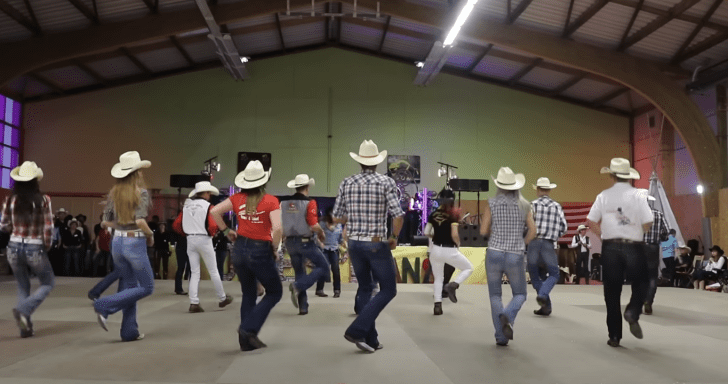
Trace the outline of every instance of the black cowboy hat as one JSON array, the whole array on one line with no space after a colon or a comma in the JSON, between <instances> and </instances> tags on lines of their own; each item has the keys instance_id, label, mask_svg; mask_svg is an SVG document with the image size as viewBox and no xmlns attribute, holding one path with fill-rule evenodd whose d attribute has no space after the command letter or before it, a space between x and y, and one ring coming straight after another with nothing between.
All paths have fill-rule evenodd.
<instances>
[{"instance_id":1,"label":"black cowboy hat","mask_svg":"<svg viewBox=\"0 0 728 384\"><path fill-rule=\"evenodd\" d=\"M75 218L80 221L81 221L82 217L84 221L88 219L87 218L85 215L81 214L80 214L75 217Z\"/></svg>"},{"instance_id":2,"label":"black cowboy hat","mask_svg":"<svg viewBox=\"0 0 728 384\"><path fill-rule=\"evenodd\" d=\"M447 201L451 201L451 202L455 200L455 196L453 191L449 189L444 189L439 192L439 193L437 197L438 202L442 203Z\"/></svg>"},{"instance_id":3,"label":"black cowboy hat","mask_svg":"<svg viewBox=\"0 0 728 384\"><path fill-rule=\"evenodd\" d=\"M718 246L716 245L711 248L710 247L710 251L714 251L718 252L719 256L723 256L724 255L724 251Z\"/></svg>"}]
</instances>

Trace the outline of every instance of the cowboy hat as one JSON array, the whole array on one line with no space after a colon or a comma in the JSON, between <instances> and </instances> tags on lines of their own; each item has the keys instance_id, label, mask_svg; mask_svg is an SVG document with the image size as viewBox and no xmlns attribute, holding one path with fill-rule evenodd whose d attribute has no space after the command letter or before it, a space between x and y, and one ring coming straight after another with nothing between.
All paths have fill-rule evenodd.
<instances>
[{"instance_id":1,"label":"cowboy hat","mask_svg":"<svg viewBox=\"0 0 728 384\"><path fill-rule=\"evenodd\" d=\"M144 168L149 168L151 165L151 161L141 160L139 153L136 151L130 151L123 154L119 157L120 162L116 164L112 167L111 174L114 178L123 178L127 176L131 173L139 169Z\"/></svg>"},{"instance_id":2,"label":"cowboy hat","mask_svg":"<svg viewBox=\"0 0 728 384\"><path fill-rule=\"evenodd\" d=\"M535 189L553 189L557 187L557 185L552 183L551 183L549 179L545 177L542 177L538 179L536 184L532 186Z\"/></svg>"},{"instance_id":3,"label":"cowboy hat","mask_svg":"<svg viewBox=\"0 0 728 384\"><path fill-rule=\"evenodd\" d=\"M315 186L315 180L312 178L308 178L310 177L306 174L299 174L292 180L287 183L287 187L290 188L297 188L308 185L312 187Z\"/></svg>"},{"instance_id":4,"label":"cowboy hat","mask_svg":"<svg viewBox=\"0 0 728 384\"><path fill-rule=\"evenodd\" d=\"M78 226L80 225L79 221L75 218L73 218L69 220L66 225L69 227L72 225L70 224L76 224Z\"/></svg>"},{"instance_id":5,"label":"cowboy hat","mask_svg":"<svg viewBox=\"0 0 728 384\"><path fill-rule=\"evenodd\" d=\"M10 176L14 181L25 182L37 178L39 182L43 177L43 173L42 169L37 166L35 162L30 161L26 161L20 166L15 168L11 171Z\"/></svg>"},{"instance_id":6,"label":"cowboy hat","mask_svg":"<svg viewBox=\"0 0 728 384\"><path fill-rule=\"evenodd\" d=\"M681 245L677 248L682 249L692 250L692 248L684 244L682 245Z\"/></svg>"},{"instance_id":7,"label":"cowboy hat","mask_svg":"<svg viewBox=\"0 0 728 384\"><path fill-rule=\"evenodd\" d=\"M577 229L577 233L578 232L582 230L589 229L589 227L585 225L579 225Z\"/></svg>"},{"instance_id":8,"label":"cowboy hat","mask_svg":"<svg viewBox=\"0 0 728 384\"><path fill-rule=\"evenodd\" d=\"M57 210L57 213L63 212L64 213L68 212L64 209L66 208L61 208Z\"/></svg>"},{"instance_id":9,"label":"cowboy hat","mask_svg":"<svg viewBox=\"0 0 728 384\"><path fill-rule=\"evenodd\" d=\"M210 182L208 181L200 181L202 182L197 182L194 189L190 192L189 197L191 198L195 196L196 194L204 192L210 192L211 194L216 196L219 195L219 191L216 187L212 186Z\"/></svg>"},{"instance_id":10,"label":"cowboy hat","mask_svg":"<svg viewBox=\"0 0 728 384\"><path fill-rule=\"evenodd\" d=\"M622 158L613 158L611 162L609 167L603 167L599 173L605 174L609 173L614 175L622 179L634 179L639 180L640 176L639 172L635 169L630 167L630 163L629 160Z\"/></svg>"},{"instance_id":11,"label":"cowboy hat","mask_svg":"<svg viewBox=\"0 0 728 384\"><path fill-rule=\"evenodd\" d=\"M79 222L80 222L83 217L84 222L87 218L85 215L81 214L80 214L75 217Z\"/></svg>"},{"instance_id":12,"label":"cowboy hat","mask_svg":"<svg viewBox=\"0 0 728 384\"><path fill-rule=\"evenodd\" d=\"M235 179L235 185L243 189L252 189L266 184L269 180L272 168L265 172L261 161L256 160L248 163L244 171L240 172Z\"/></svg>"},{"instance_id":13,"label":"cowboy hat","mask_svg":"<svg viewBox=\"0 0 728 384\"><path fill-rule=\"evenodd\" d=\"M449 189L444 189L438 193L437 197L437 201L441 204L445 202L453 202L455 199L455 195L453 191Z\"/></svg>"},{"instance_id":14,"label":"cowboy hat","mask_svg":"<svg viewBox=\"0 0 728 384\"><path fill-rule=\"evenodd\" d=\"M711 253L713 251L714 251L718 252L719 256L723 256L724 255L724 251L718 246L716 245L710 248Z\"/></svg>"},{"instance_id":15,"label":"cowboy hat","mask_svg":"<svg viewBox=\"0 0 728 384\"><path fill-rule=\"evenodd\" d=\"M369 140L364 140L360 146L358 155L350 151L350 156L356 161L361 164L368 166L376 165L380 163L386 159L387 155L387 151L385 150L379 152L377 145L373 141Z\"/></svg>"},{"instance_id":16,"label":"cowboy hat","mask_svg":"<svg viewBox=\"0 0 728 384\"><path fill-rule=\"evenodd\" d=\"M498 188L506 190L518 190L522 188L525 184L525 176L522 174L516 174L508 167L501 167L498 172L498 176L496 177L491 176L491 177Z\"/></svg>"},{"instance_id":17,"label":"cowboy hat","mask_svg":"<svg viewBox=\"0 0 728 384\"><path fill-rule=\"evenodd\" d=\"M648 201L656 201L656 198L650 195L648 190L646 189L638 189L637 191L645 196Z\"/></svg>"}]
</instances>

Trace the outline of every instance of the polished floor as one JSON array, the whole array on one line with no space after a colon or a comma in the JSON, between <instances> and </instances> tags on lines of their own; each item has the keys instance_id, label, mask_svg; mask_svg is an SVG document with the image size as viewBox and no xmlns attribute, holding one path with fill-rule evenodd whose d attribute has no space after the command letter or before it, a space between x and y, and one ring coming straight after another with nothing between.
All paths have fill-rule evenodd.
<instances>
[{"instance_id":1,"label":"polished floor","mask_svg":"<svg viewBox=\"0 0 728 384\"><path fill-rule=\"evenodd\" d=\"M432 316L431 285L398 285L399 293L379 318L378 327L384 349L370 355L359 351L342 337L353 316L354 285L345 284L341 299L311 297L310 315L298 316L287 295L275 308L259 337L269 345L266 349L250 352L239 352L236 333L241 295L237 283L225 282L226 291L236 297L232 306L218 310L210 281L201 282L202 305L206 313L189 314L187 297L174 295L172 281L158 281L154 295L140 302L138 323L146 339L123 344L118 337L120 314L109 318L110 333L98 327L87 292L97 279L58 278L54 292L33 317L37 334L31 339L20 339L11 312L15 299L14 281L0 282L0 384L11 383L298 383L418 383L572 383L728 383L728 294L666 288L659 289L653 315L641 318L645 338L639 341L630 335L626 326L621 349L606 346L605 309L600 286L557 286L553 295L554 313L549 319L534 316L535 296L531 295L516 321L515 338L507 348L495 346L486 285L464 286L459 292L459 304L444 302L444 316ZM623 302L627 300L630 287L624 287ZM511 297L507 285L504 296Z\"/></svg>"}]
</instances>

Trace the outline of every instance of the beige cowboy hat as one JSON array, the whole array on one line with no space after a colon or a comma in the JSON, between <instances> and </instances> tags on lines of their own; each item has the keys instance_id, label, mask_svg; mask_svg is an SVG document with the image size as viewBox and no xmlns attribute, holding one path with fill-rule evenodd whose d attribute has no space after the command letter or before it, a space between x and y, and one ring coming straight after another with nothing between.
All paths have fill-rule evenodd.
<instances>
[{"instance_id":1,"label":"beige cowboy hat","mask_svg":"<svg viewBox=\"0 0 728 384\"><path fill-rule=\"evenodd\" d=\"M538 179L536 184L532 186L535 189L539 189L537 188L544 189L553 189L557 187L557 185L552 183L551 183L549 179L545 177L542 177Z\"/></svg>"},{"instance_id":2,"label":"beige cowboy hat","mask_svg":"<svg viewBox=\"0 0 728 384\"><path fill-rule=\"evenodd\" d=\"M503 167L499 169L498 176L496 177L491 176L491 177L498 188L506 190L518 190L522 188L525 184L525 176L522 174L516 174L508 167Z\"/></svg>"},{"instance_id":3,"label":"beige cowboy hat","mask_svg":"<svg viewBox=\"0 0 728 384\"><path fill-rule=\"evenodd\" d=\"M194 197L196 194L204 192L210 192L211 194L216 196L219 195L219 191L217 187L212 186L210 182L208 181L204 181L196 183L194 190L191 191L189 195L190 198Z\"/></svg>"},{"instance_id":4,"label":"beige cowboy hat","mask_svg":"<svg viewBox=\"0 0 728 384\"><path fill-rule=\"evenodd\" d=\"M312 187L315 186L315 180L312 178L308 178L310 177L306 174L299 174L292 180L287 183L287 187L290 188L297 188L308 185Z\"/></svg>"},{"instance_id":5,"label":"beige cowboy hat","mask_svg":"<svg viewBox=\"0 0 728 384\"><path fill-rule=\"evenodd\" d=\"M678 245L680 246L677 248L682 249L693 250L690 247L684 244L680 245Z\"/></svg>"},{"instance_id":6,"label":"beige cowboy hat","mask_svg":"<svg viewBox=\"0 0 728 384\"><path fill-rule=\"evenodd\" d=\"M360 146L359 153L357 154L350 151L350 156L356 161L361 164L369 166L377 165L386 159L387 155L387 151L385 150L379 152L377 145L373 141L369 140L364 140Z\"/></svg>"},{"instance_id":7,"label":"beige cowboy hat","mask_svg":"<svg viewBox=\"0 0 728 384\"><path fill-rule=\"evenodd\" d=\"M265 171L261 162L257 160L248 163L244 171L240 172L235 179L235 185L243 189L252 189L266 184L269 180L272 168L267 171Z\"/></svg>"},{"instance_id":8,"label":"beige cowboy hat","mask_svg":"<svg viewBox=\"0 0 728 384\"><path fill-rule=\"evenodd\" d=\"M640 176L639 172L635 169L630 167L630 163L629 160L622 158L613 158L611 162L609 167L603 167L599 173L606 174L612 174L620 178L625 179L632 179L639 180Z\"/></svg>"},{"instance_id":9,"label":"beige cowboy hat","mask_svg":"<svg viewBox=\"0 0 728 384\"><path fill-rule=\"evenodd\" d=\"M141 160L139 153L136 151L130 151L121 155L119 158L120 161L112 167L111 174L114 178L123 178L127 176L131 173L139 169L144 168L148 168L151 166L151 162L146 160Z\"/></svg>"},{"instance_id":10,"label":"beige cowboy hat","mask_svg":"<svg viewBox=\"0 0 728 384\"><path fill-rule=\"evenodd\" d=\"M585 225L579 225L577 228L577 232L581 231L582 230L589 229L589 227Z\"/></svg>"},{"instance_id":11,"label":"beige cowboy hat","mask_svg":"<svg viewBox=\"0 0 728 384\"><path fill-rule=\"evenodd\" d=\"M15 168L11 171L10 176L14 181L24 182L29 181L37 178L39 182L43 177L43 173L42 169L38 167L36 163L31 161L26 161L20 166Z\"/></svg>"}]
</instances>

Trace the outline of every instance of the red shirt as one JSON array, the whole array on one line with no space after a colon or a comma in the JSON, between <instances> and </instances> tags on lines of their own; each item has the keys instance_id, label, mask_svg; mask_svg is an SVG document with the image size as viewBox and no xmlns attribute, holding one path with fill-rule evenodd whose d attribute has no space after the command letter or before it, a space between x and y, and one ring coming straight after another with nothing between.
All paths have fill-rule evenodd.
<instances>
[{"instance_id":1,"label":"red shirt","mask_svg":"<svg viewBox=\"0 0 728 384\"><path fill-rule=\"evenodd\" d=\"M103 251L110 252L110 248L111 236L108 231L109 230L103 229L99 232L98 237L98 245L99 249Z\"/></svg>"},{"instance_id":2,"label":"red shirt","mask_svg":"<svg viewBox=\"0 0 728 384\"><path fill-rule=\"evenodd\" d=\"M307 209L306 220L310 227L311 226L316 225L318 222L318 213L317 204L315 200L313 199L312 198L307 206Z\"/></svg>"},{"instance_id":3,"label":"red shirt","mask_svg":"<svg viewBox=\"0 0 728 384\"><path fill-rule=\"evenodd\" d=\"M233 205L233 210L237 216L238 222L237 234L255 240L272 241L272 224L270 218L270 212L281 209L278 199L274 196L269 194L264 195L257 207L255 215L248 216L246 212L246 205L247 195L239 193L229 197Z\"/></svg>"}]
</instances>

